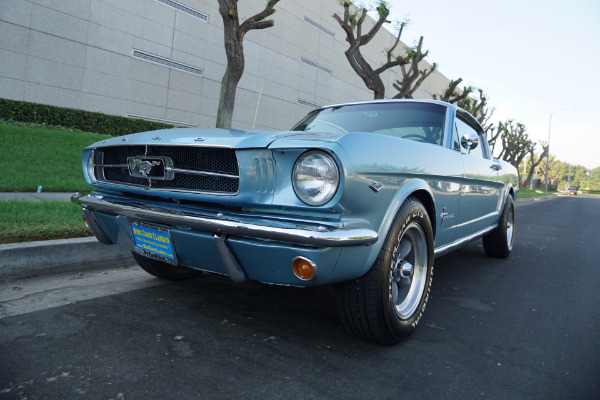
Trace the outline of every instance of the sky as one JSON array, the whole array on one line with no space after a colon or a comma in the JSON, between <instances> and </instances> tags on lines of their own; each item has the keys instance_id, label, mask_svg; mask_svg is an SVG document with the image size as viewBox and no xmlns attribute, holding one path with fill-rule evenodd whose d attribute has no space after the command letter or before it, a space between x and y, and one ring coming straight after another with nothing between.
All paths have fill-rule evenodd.
<instances>
[{"instance_id":1,"label":"sky","mask_svg":"<svg viewBox=\"0 0 600 400\"><path fill-rule=\"evenodd\" d=\"M552 0L497 0L411 1L389 0L391 13L389 19L393 21L409 17L410 23L402 34L401 40L408 45L416 44L420 36L424 36L424 49L430 50L426 61L439 64L439 71L450 79L463 78L463 83L481 88L487 96L489 106L496 109L491 121L505 121L509 119L525 124L531 139L548 141L550 114L552 118L550 134L550 153L562 161L592 169L600 166L600 40L600 0L573 0L569 2Z\"/></svg>"}]
</instances>

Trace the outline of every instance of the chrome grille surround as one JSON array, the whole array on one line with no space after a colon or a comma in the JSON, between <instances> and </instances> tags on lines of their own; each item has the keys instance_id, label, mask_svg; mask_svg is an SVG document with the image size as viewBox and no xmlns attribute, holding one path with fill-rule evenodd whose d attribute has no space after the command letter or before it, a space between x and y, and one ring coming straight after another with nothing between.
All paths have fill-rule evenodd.
<instances>
[{"instance_id":1,"label":"chrome grille surround","mask_svg":"<svg viewBox=\"0 0 600 400\"><path fill-rule=\"evenodd\" d=\"M226 147L182 146L156 145L121 145L117 146L105 146L94 149L93 158L93 178L100 183L113 184L123 186L138 187L157 190L197 192L226 195L236 195L239 190L239 169L237 157L235 150ZM165 171L164 177L159 179L153 176L145 177L137 173L131 173L129 161L134 158L164 160L169 160L162 167Z\"/></svg>"}]
</instances>

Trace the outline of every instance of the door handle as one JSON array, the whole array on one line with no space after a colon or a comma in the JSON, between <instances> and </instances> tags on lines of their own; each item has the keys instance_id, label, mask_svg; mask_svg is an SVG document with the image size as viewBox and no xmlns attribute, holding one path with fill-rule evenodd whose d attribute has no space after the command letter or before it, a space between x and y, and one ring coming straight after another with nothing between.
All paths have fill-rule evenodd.
<instances>
[{"instance_id":1,"label":"door handle","mask_svg":"<svg viewBox=\"0 0 600 400\"><path fill-rule=\"evenodd\" d=\"M502 169L502 166L498 164L494 164L489 167L494 171L498 171Z\"/></svg>"}]
</instances>

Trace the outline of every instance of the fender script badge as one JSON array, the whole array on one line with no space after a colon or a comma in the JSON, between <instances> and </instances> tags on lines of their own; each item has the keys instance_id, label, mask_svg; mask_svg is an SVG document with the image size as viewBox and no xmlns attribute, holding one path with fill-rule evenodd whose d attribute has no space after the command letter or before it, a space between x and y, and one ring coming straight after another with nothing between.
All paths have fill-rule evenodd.
<instances>
[{"instance_id":1,"label":"fender script badge","mask_svg":"<svg viewBox=\"0 0 600 400\"><path fill-rule=\"evenodd\" d=\"M455 217L455 215L454 214L450 214L446 212L446 207L444 207L442 213L440 214L441 220L441 224L439 225L443 225L445 220L447 219L451 219Z\"/></svg>"}]
</instances>

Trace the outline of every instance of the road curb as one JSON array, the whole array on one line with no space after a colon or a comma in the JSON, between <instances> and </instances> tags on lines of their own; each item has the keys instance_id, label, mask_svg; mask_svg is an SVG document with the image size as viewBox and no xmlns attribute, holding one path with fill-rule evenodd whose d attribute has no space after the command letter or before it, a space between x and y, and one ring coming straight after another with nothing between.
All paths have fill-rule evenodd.
<instances>
[{"instance_id":1,"label":"road curb","mask_svg":"<svg viewBox=\"0 0 600 400\"><path fill-rule=\"evenodd\" d=\"M108 268L119 266L136 264L130 252L117 245L103 245L94 237L79 238L4 244L0 244L0 280L17 279L62 272L70 272L95 268Z\"/></svg>"}]
</instances>

